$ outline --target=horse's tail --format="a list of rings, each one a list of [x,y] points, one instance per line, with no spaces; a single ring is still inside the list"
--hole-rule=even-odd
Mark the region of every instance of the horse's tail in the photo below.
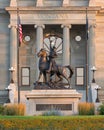
[[[68,78],[71,78],[74,72],[72,67],[70,65],[66,65],[68,66],[64,66],[70,70],[70,74]]]

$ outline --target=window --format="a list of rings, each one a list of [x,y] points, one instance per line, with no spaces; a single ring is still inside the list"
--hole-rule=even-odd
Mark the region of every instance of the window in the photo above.
[[[50,44],[53,48],[54,45],[56,48],[57,55],[58,54],[62,54],[62,47],[63,39],[61,37],[53,35],[54,36],[50,35],[49,36],[44,38],[43,45],[47,52],[49,53],[50,49]]]
[[[84,68],[82,67],[77,67],[76,70],[75,74],[76,72],[76,85],[82,85],[80,86],[84,85]]]
[[[22,76],[21,80],[22,78],[21,82],[22,86],[29,86],[30,84],[30,68],[28,67],[22,67],[21,70],[21,76]]]

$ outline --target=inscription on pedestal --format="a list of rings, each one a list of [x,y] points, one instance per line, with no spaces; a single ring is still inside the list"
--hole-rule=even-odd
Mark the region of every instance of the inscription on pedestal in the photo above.
[[[54,110],[61,110],[63,111],[70,110],[71,112],[72,108],[72,104],[36,104],[36,111],[41,111]]]

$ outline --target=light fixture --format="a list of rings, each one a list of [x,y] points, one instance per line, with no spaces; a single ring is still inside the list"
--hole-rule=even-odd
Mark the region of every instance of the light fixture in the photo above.
[[[100,102],[98,94],[98,91],[102,88],[97,85],[95,89],[96,89],[97,93],[96,102]]]
[[[53,35],[51,38],[50,36],[50,41],[51,43],[50,44],[52,48],[53,48],[53,47],[55,44],[55,37]]]
[[[91,69],[92,73],[93,71],[93,76],[92,83],[96,83],[95,82],[94,74],[96,70],[97,70],[95,66],[94,65]]]
[[[75,39],[77,42],[81,41],[81,36],[77,35],[75,38]]]
[[[24,40],[27,42],[29,42],[31,39],[29,35],[28,35],[24,37]]]
[[[13,77],[13,73],[15,70],[12,66],[9,70],[11,73],[11,79],[10,83],[14,83]]]

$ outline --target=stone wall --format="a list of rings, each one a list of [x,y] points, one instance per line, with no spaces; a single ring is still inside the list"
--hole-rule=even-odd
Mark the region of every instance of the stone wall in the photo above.
[[[17,4],[19,5],[17,6],[36,6],[36,0],[19,0]]]
[[[9,49],[10,45],[9,36],[9,31],[8,27],[9,21],[9,16],[5,11],[4,13],[0,13],[0,89],[6,88],[8,86],[9,78]]]
[[[95,49],[96,47],[95,52],[95,58],[96,56],[95,62],[97,69],[96,73],[95,74],[96,78],[96,82],[101,88],[101,90],[99,92],[99,96],[102,101],[104,101],[104,95],[103,97],[104,93],[104,12],[103,14],[102,12],[98,14],[96,18],[96,38]]]
[[[104,87],[104,35],[103,34],[104,30],[103,32],[104,28],[104,16],[102,17],[103,16],[99,17],[99,15],[96,20],[97,20],[96,27],[96,36],[95,51],[95,58],[96,56],[95,63],[97,68],[96,75],[97,82],[103,87]]]
[[[61,6],[59,7],[64,6],[88,6],[89,2],[89,0],[28,0],[30,1],[26,0],[18,0],[17,3],[12,0],[11,0],[12,2],[11,6],[14,6],[15,4],[15,3],[19,6],[45,6],[43,7],[50,6]]]
[[[0,0],[0,8],[4,8],[10,5],[10,0]]]
[[[95,0],[96,2],[96,6],[100,6],[104,7],[104,0]]]

